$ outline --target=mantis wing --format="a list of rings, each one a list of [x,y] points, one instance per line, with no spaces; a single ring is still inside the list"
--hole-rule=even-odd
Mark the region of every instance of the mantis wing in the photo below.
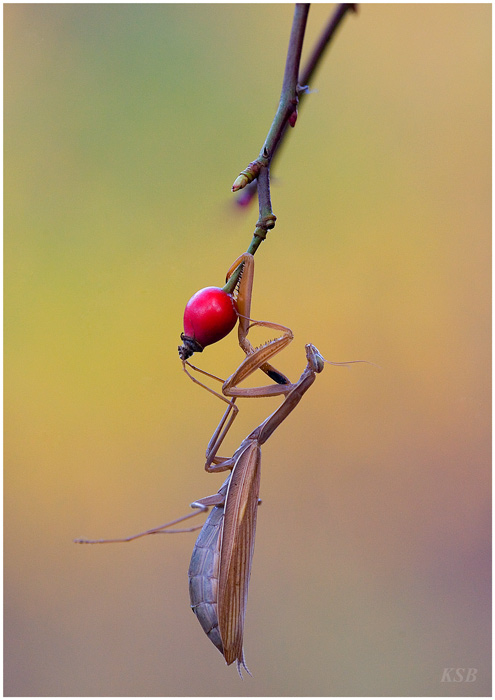
[[[250,441],[237,458],[232,473],[225,503],[221,549],[220,572],[218,590],[218,614],[219,628],[222,640],[224,657],[229,666],[236,659],[239,672],[241,664],[249,672],[245,664],[243,652],[243,642],[244,620],[246,611],[251,565],[254,549],[256,522],[260,484],[261,450],[256,441]]]

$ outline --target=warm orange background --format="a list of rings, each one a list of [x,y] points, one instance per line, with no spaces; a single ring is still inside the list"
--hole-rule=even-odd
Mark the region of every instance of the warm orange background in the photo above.
[[[5,691],[7,695],[82,696],[486,695],[490,693],[490,416],[491,5],[362,5],[358,15],[347,17],[320,70],[274,172],[272,198],[278,224],[258,253],[252,315],[291,326],[296,338],[278,364],[295,379],[304,367],[304,342],[312,341],[330,361],[364,359],[380,365],[328,366],[297,409],[264,448],[260,514],[245,637],[246,659],[255,677],[241,682],[206,638],[189,609],[186,573],[195,535],[153,538],[127,545],[80,547],[71,538],[127,535],[186,513],[190,500],[215,492],[223,479],[203,472],[203,450],[223,409],[219,402],[186,379],[177,356],[183,306],[197,288],[221,283],[229,265],[248,245],[258,212],[234,210],[229,189],[238,172],[258,154],[277,105],[293,11],[291,5],[18,5],[5,5]],[[198,365],[226,377],[243,356],[232,336],[198,357]],[[226,451],[231,449],[278,404],[267,399],[245,402]],[[306,49],[312,44],[333,6],[315,5],[310,10]],[[441,683],[444,667],[477,668],[475,682]]]

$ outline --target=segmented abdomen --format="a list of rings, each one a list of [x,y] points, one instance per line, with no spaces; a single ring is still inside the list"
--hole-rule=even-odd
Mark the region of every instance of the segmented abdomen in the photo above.
[[[220,559],[220,536],[222,528],[224,512],[223,506],[215,506],[209,515],[198,537],[194,547],[188,573],[191,608],[197,617],[205,633],[223,655],[223,647],[218,625],[218,615],[217,608]]]

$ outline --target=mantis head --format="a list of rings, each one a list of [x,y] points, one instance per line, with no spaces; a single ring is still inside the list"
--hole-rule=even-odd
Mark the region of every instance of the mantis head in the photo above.
[[[308,367],[317,373],[322,372],[326,361],[315,346],[311,344],[306,344],[305,348],[306,350],[306,355],[308,363]]]

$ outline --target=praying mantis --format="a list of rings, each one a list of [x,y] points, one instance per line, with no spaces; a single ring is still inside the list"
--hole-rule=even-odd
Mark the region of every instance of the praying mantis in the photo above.
[[[208,445],[205,468],[209,473],[231,469],[231,473],[216,495],[194,503],[193,507],[214,505],[214,509],[206,521],[195,545],[189,571],[191,605],[204,631],[224,656],[227,665],[235,661],[241,678],[241,665],[249,673],[245,662],[243,648],[244,619],[246,610],[249,580],[253,554],[260,484],[261,446],[296,406],[323,368],[325,361],[313,344],[306,345],[307,365],[298,382],[293,384],[268,362],[292,341],[293,335],[290,329],[279,324],[251,320],[250,315],[254,268],[254,257],[246,252],[232,264],[227,273],[227,283],[232,274],[242,265],[241,277],[237,292],[236,307],[239,320],[238,339],[246,357],[233,374],[225,381],[192,365],[186,359],[195,351],[203,348],[195,336],[181,335],[185,345],[178,347],[184,371],[194,381],[229,404]],[[218,457],[217,452],[239,410],[235,403],[236,397],[256,397],[285,395],[284,401],[277,410],[244,439],[231,458]],[[250,328],[255,325],[282,331],[281,336],[255,349],[247,337]],[[277,384],[252,388],[242,388],[237,385],[258,369],[263,371]],[[185,365],[222,383],[222,394],[216,392],[200,382],[186,369]],[[184,325],[208,341],[208,335],[203,333],[202,323],[196,326],[186,312]],[[228,305],[221,314],[230,333],[231,321]]]
[[[235,661],[242,679],[241,667],[250,673],[245,662],[243,647],[244,627],[251,567],[254,548],[257,510],[259,503],[261,456],[261,447],[294,409],[324,367],[325,360],[313,344],[306,344],[306,366],[298,382],[292,383],[268,362],[294,338],[291,330],[279,324],[251,320],[250,313],[254,268],[253,256],[246,253],[235,261],[227,273],[227,282],[238,266],[243,265],[234,311],[239,320],[239,343],[246,356],[234,373],[225,381],[190,364],[186,359],[212,342],[211,338],[222,334],[217,330],[211,335],[208,318],[199,324],[192,323],[194,336],[181,335],[185,345],[178,347],[184,370],[191,379],[228,404],[226,410],[207,447],[205,469],[211,473],[226,471],[231,472],[216,494],[195,501],[190,505],[195,511],[163,525],[126,538],[99,540],[80,539],[75,542],[90,544],[118,542],[128,542],[150,534],[173,534],[201,529],[194,548],[189,569],[189,585],[191,606],[206,634],[224,657],[228,666]],[[244,439],[231,458],[219,457],[218,451],[238,412],[235,402],[238,397],[256,397],[284,395],[284,402]],[[282,335],[255,349],[247,337],[250,328],[255,325],[280,331]],[[237,385],[257,370],[261,368],[276,384],[252,388],[242,388]],[[203,525],[179,530],[170,528],[207,510],[214,507]],[[185,365],[222,383],[222,394],[203,384],[186,369]],[[228,304],[223,305],[220,315],[231,332],[232,320]]]

